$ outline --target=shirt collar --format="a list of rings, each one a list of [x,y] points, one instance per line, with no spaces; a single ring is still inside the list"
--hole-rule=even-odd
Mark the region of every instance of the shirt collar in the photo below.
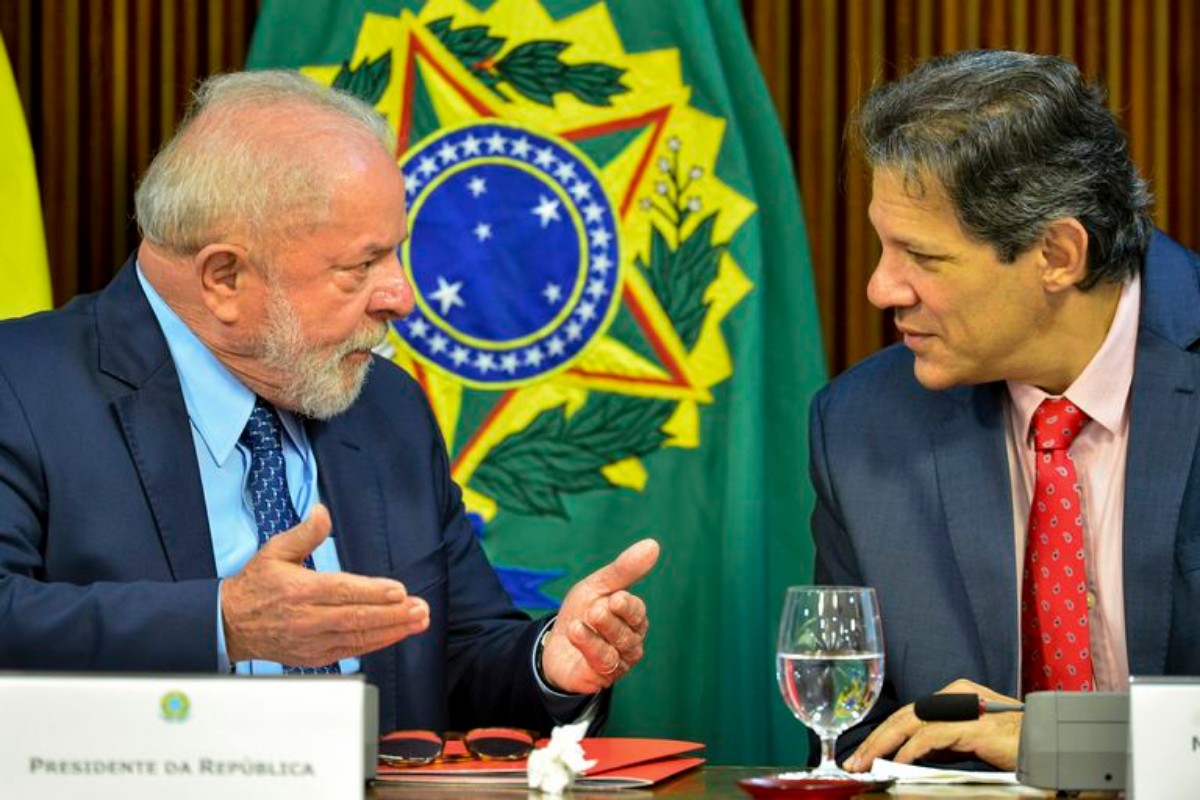
[[[1123,286],[1111,326],[1101,346],[1082,372],[1063,394],[1094,421],[1113,434],[1118,432],[1126,411],[1133,374],[1140,306],[1140,277],[1136,274]],[[1017,416],[1018,430],[1025,434],[1038,407],[1050,395],[1033,385],[1008,381],[1007,386]]]
[[[222,467],[233,452],[254,408],[257,396],[223,365],[161,297],[145,277],[139,264],[137,268],[138,279],[162,330],[176,368],[190,421],[214,462]],[[302,426],[292,414],[279,410],[279,415],[288,436],[306,462],[308,450]]]

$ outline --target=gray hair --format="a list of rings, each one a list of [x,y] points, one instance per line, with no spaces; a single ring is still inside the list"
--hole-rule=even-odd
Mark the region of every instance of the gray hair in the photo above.
[[[923,177],[931,176],[941,183],[965,231],[993,247],[1001,261],[1009,263],[1035,243],[1054,219],[1076,218],[1088,232],[1088,276],[1078,285],[1085,290],[1102,281],[1119,282],[1140,269],[1152,230],[1150,193],[1129,155],[1126,139],[1113,115],[1103,106],[1103,90],[1085,82],[1076,66],[1059,57],[1014,52],[977,50],[958,52],[927,61],[906,77],[873,89],[860,106],[850,128],[870,168],[898,169],[910,191],[924,192]]]
[[[372,107],[345,92],[325,86],[292,71],[258,71],[219,75],[206,79],[195,91],[194,101],[174,137],[157,154],[135,192],[136,217],[144,239],[180,254],[192,254],[232,233],[249,236],[256,246],[293,225],[318,225],[327,213],[337,175],[337,158],[316,157],[316,148],[323,147],[322,156],[348,136],[374,141],[394,153],[394,135],[383,118]]]

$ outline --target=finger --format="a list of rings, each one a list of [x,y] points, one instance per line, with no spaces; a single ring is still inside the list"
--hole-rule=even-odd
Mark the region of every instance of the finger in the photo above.
[[[316,606],[306,609],[295,621],[292,628],[294,634],[301,637],[319,638],[332,635],[351,634],[406,628],[423,628],[429,622],[429,609],[426,602],[418,598],[411,598],[403,603],[386,605]]]
[[[329,535],[332,529],[331,519],[324,505],[316,504],[306,519],[290,529],[274,535],[259,549],[257,557],[283,560],[300,565]]]
[[[608,598],[608,607],[611,612],[622,620],[633,630],[644,635],[649,625],[645,602],[637,596],[625,591],[620,591],[615,593]]]
[[[892,760],[898,763],[911,764],[916,760],[934,751],[943,750],[959,750],[964,737],[969,737],[971,728],[976,722],[939,722],[924,725],[897,751]]]
[[[411,636],[424,632],[428,626],[427,620],[426,625],[384,629],[364,633],[356,636],[344,635],[327,637],[316,644],[317,649],[287,657],[281,657],[272,659],[295,666],[322,666],[345,658],[360,657],[393,645]]]
[[[627,621],[613,612],[608,602],[601,599],[591,605],[585,618],[587,624],[599,637],[618,650],[622,656],[640,647],[644,637],[639,631],[629,625]]]
[[[648,574],[657,561],[660,551],[659,543],[652,539],[644,539],[632,545],[620,554],[616,559],[585,578],[583,582],[595,590],[605,594],[628,588]]]
[[[400,614],[383,615],[380,607],[365,607],[363,616],[357,615],[344,608],[339,609],[325,608],[308,615],[289,630],[290,640],[295,643],[291,653],[271,659],[297,666],[318,666],[349,657],[355,657],[370,653],[427,630],[430,622],[427,608],[422,601]]]
[[[405,602],[409,597],[404,583],[388,578],[363,576],[350,573],[339,572],[337,573],[311,573],[314,578],[320,581],[320,591],[310,598],[310,602],[320,605],[340,606],[361,605],[390,605]]]
[[[921,729],[921,721],[916,718],[911,703],[895,712],[876,728],[859,746],[851,757],[847,759],[845,768],[852,772],[869,770],[876,758],[885,757],[895,752],[906,742]]]
[[[1020,703],[1019,699],[1004,695],[988,687],[960,677],[943,688],[937,693],[970,693],[977,694],[981,699],[1001,702]]]
[[[575,622],[569,626],[567,632],[568,640],[576,647],[590,670],[604,680],[615,680],[622,666],[621,654],[597,633],[581,622]]]

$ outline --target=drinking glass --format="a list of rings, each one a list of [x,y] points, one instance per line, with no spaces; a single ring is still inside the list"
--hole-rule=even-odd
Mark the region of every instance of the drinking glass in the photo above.
[[[777,679],[785,702],[796,718],[814,731],[821,740],[821,763],[811,774],[815,777],[854,778],[839,768],[835,760],[835,745],[839,733],[860,721],[876,702],[881,691],[884,673],[884,651],[878,607],[874,589],[862,587],[823,586],[794,586],[787,589],[779,631],[776,665]]]

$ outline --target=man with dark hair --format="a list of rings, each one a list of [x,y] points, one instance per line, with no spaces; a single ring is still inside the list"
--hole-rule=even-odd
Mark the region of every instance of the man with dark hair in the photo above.
[[[380,689],[380,728],[458,729],[505,724],[540,730],[598,712],[608,689],[641,659],[648,624],[644,602],[627,591],[658,559],[658,543],[643,540],[569,590],[557,617],[535,622],[516,609],[488,563],[469,522],[429,405],[414,379],[371,351],[413,307],[413,293],[397,253],[408,234],[403,180],[388,127],[371,106],[292,72],[254,72],[206,80],[186,121],[153,162],[137,191],[140,249],[105,290],[55,311],[0,325],[0,669],[240,673],[361,672]]]
[[[846,372],[817,395],[811,413],[811,473],[818,497],[813,519],[818,583],[872,585],[879,593],[887,650],[884,692],[868,719],[845,739],[849,770],[867,770],[875,758],[960,757],[1014,769],[1021,714],[989,714],[977,721],[922,724],[912,713],[913,699],[945,688],[1012,700],[1041,689],[1123,691],[1130,675],[1200,673],[1200,465],[1194,463],[1200,429],[1200,258],[1151,228],[1148,194],[1100,92],[1064,59],[1011,52],[971,51],[933,59],[906,77],[869,93],[852,130],[874,177],[870,215],[883,249],[867,290],[873,305],[892,310],[904,343],[884,350]]]

